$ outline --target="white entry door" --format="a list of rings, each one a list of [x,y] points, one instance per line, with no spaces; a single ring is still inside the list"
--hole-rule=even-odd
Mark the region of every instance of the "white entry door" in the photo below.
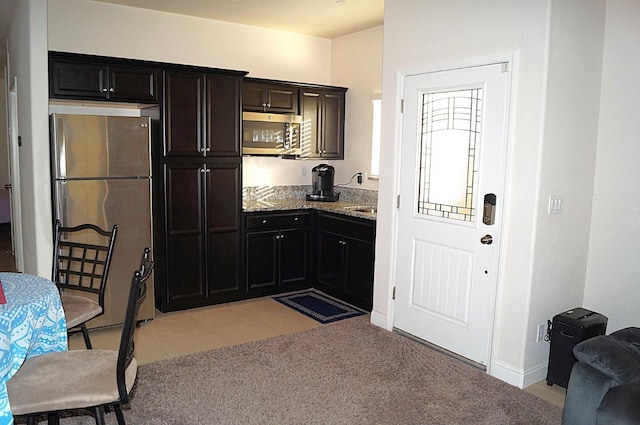
[[[498,268],[503,198],[503,186],[506,152],[509,80],[507,64],[495,64],[409,76],[404,81],[404,107],[402,128],[400,204],[398,214],[395,315],[394,327],[485,366],[489,358]]]

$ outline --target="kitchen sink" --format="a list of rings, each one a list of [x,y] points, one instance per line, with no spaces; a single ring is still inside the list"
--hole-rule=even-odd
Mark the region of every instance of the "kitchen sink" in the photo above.
[[[373,206],[361,205],[357,206],[352,206],[342,207],[345,209],[350,211],[354,211],[366,213],[377,213],[377,207]]]

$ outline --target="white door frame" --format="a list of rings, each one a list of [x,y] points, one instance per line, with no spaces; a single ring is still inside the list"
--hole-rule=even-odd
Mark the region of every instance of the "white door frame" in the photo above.
[[[517,51],[508,52],[470,58],[404,69],[398,72],[396,83],[396,98],[394,102],[400,106],[402,97],[404,93],[404,84],[405,78],[414,75],[482,66],[499,63],[508,63],[511,75],[509,85],[509,101],[507,106],[505,163],[503,187],[503,203],[504,213],[501,225],[502,240],[504,241],[507,235],[505,231],[509,206],[509,177],[511,173],[511,149],[513,136],[515,95],[518,55]],[[505,245],[503,241],[499,254],[498,272],[491,309],[491,317],[489,351],[489,356],[487,364],[487,373],[492,374],[494,363],[494,354],[496,337],[495,332],[496,317],[501,307],[497,303],[502,288],[505,256]],[[391,252],[390,283],[388,290],[388,310],[386,328],[390,330],[394,328],[395,318],[395,302],[393,298],[397,268],[398,236],[398,208],[395,207],[393,217],[393,236]],[[396,110],[395,130],[395,149],[394,180],[395,184],[394,197],[399,194],[401,185],[400,174],[402,154],[402,128],[403,116],[399,106]]]
[[[18,272],[24,272],[24,266],[21,209],[21,189],[19,165],[18,121],[18,100],[17,93],[18,87],[17,76],[11,81],[7,81],[7,99],[8,157],[9,163],[11,191],[10,189],[11,230],[15,264]]]

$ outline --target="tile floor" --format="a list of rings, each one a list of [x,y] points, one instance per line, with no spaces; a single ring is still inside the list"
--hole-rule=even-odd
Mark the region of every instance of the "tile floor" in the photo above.
[[[136,333],[136,359],[141,364],[206,350],[243,343],[314,328],[323,325],[267,297],[232,303],[168,313],[157,312],[154,320],[141,324]],[[561,407],[564,405],[565,389],[556,385],[549,387],[544,380],[525,388],[527,391]],[[90,330],[93,348],[118,349],[121,327]],[[15,265],[11,249],[11,242],[6,240],[8,234],[0,229],[0,271],[15,271]],[[84,349],[84,343],[80,334],[70,336],[69,349]]]
[[[141,324],[135,332],[136,351],[135,356],[140,364],[211,349],[234,345],[314,328],[322,325],[318,322],[293,310],[270,298],[266,297],[256,299],[167,313],[156,312],[156,319]],[[117,349],[120,340],[121,326],[90,330],[91,341],[94,348]],[[80,333],[70,336],[69,349],[84,349],[84,343]]]

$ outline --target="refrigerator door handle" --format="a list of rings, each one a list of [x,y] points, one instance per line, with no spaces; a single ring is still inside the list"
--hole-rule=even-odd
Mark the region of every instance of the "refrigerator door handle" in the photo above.
[[[63,225],[69,225],[68,220],[67,202],[55,202],[56,213],[56,217],[60,220]],[[64,180],[57,180],[55,186],[56,193],[54,195],[56,200],[68,200],[67,186],[67,182]]]
[[[52,113],[50,120],[54,135],[52,146],[54,150],[52,156],[54,163],[54,174],[53,178],[56,179],[64,178],[66,175],[66,162],[65,147],[64,118]]]

